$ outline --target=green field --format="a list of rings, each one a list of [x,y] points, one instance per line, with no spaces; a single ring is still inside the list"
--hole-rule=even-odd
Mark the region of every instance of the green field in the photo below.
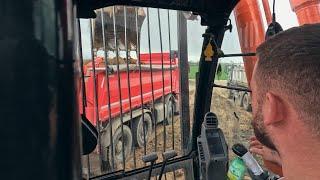
[[[190,67],[189,72],[189,79],[195,79],[196,75],[196,72],[198,72],[198,64],[193,64],[189,63],[189,69]]]
[[[228,73],[226,64],[221,63],[221,73],[219,73],[217,74],[215,79],[218,80],[227,80],[228,78]],[[198,64],[194,63],[190,63],[189,61],[189,79],[195,79],[196,75],[196,74],[198,71]]]

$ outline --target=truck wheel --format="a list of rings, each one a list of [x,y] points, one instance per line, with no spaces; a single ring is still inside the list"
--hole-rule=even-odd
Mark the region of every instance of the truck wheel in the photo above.
[[[239,107],[243,107],[243,101],[244,93],[240,92],[238,94],[238,105]]]
[[[150,114],[145,112],[143,117],[142,115],[133,121],[133,127],[132,131],[133,131],[134,142],[136,147],[143,147],[144,145],[144,139],[147,143],[150,136],[151,136],[152,130],[152,119]],[[145,134],[145,140],[144,137],[144,132]],[[144,116],[144,120],[143,118]]]
[[[166,119],[167,125],[171,125],[172,123],[172,122],[174,115],[175,109],[175,105],[173,101],[173,97],[170,98],[169,97],[166,103]]]
[[[113,155],[111,150],[108,152],[110,152],[110,156],[113,156],[114,158],[115,164],[122,163],[123,161],[123,157],[122,150],[124,147],[124,156],[126,161],[128,159],[130,154],[131,154],[133,141],[132,138],[132,134],[130,129],[127,125],[123,125],[123,135],[122,132],[121,126],[117,129],[113,136]]]
[[[234,90],[229,90],[228,97],[229,99],[233,99],[233,95],[234,96],[232,91]]]
[[[243,96],[242,101],[243,106],[246,111],[251,112],[252,109],[251,104],[249,98],[249,96],[246,92]]]
[[[235,92],[233,96],[233,101],[235,106],[240,106],[241,108],[242,104],[242,97],[240,93],[241,92]]]

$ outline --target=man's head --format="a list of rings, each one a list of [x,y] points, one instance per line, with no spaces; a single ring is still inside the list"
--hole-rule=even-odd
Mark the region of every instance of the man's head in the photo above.
[[[252,123],[254,128],[257,139],[270,148],[277,149],[273,141],[277,136],[276,132],[285,127],[289,129],[288,135],[301,127],[294,128],[300,126],[311,135],[316,137],[320,137],[320,48],[320,24],[315,25],[307,25],[296,28],[292,28],[277,35],[259,46],[257,50],[258,61],[255,67],[251,84],[252,92],[253,115],[254,119]]]

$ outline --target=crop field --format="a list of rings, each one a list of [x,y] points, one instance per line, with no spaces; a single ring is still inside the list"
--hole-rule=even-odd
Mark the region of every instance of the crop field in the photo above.
[[[221,63],[220,66],[220,72],[219,69],[216,76],[216,80],[226,80],[228,79],[228,75],[227,64]],[[189,79],[193,80],[194,79],[196,78],[196,74],[198,71],[199,66],[198,63],[189,62]]]

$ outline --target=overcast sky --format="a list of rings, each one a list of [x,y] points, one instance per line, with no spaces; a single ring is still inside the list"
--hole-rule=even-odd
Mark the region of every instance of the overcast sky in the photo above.
[[[201,53],[202,39],[203,41],[202,35],[206,27],[200,26],[200,16],[197,21],[188,21],[188,32],[187,36],[188,40],[188,54],[189,61],[199,61],[200,51]],[[292,11],[290,5],[289,0],[278,0],[276,6],[277,21],[281,24],[284,29],[287,29],[294,26],[298,26],[296,15]],[[222,49],[225,53],[237,53],[241,52],[239,44],[238,35],[237,29],[235,23],[234,16],[235,15],[231,14],[232,23],[234,27],[231,34],[228,30],[225,34],[225,37],[223,42]],[[150,28],[151,48],[152,52],[160,52],[160,41],[157,10],[150,8]],[[82,41],[83,47],[83,53],[84,59],[91,59],[90,50],[90,40],[89,25],[88,20],[81,20]],[[161,27],[162,37],[162,44],[164,53],[169,51],[168,21],[167,18],[167,10],[160,10]],[[177,15],[176,11],[170,11],[170,21],[171,49],[173,50],[177,50]],[[142,25],[141,30],[141,53],[145,53],[149,52],[148,44],[147,27],[147,21],[146,18]],[[241,62],[242,58],[230,58],[223,60],[226,62]],[[265,30],[267,26],[263,12],[262,15],[264,22]],[[262,5],[260,0],[257,1],[260,3],[260,9],[263,10]],[[272,0],[269,0],[270,6],[272,8]]]

